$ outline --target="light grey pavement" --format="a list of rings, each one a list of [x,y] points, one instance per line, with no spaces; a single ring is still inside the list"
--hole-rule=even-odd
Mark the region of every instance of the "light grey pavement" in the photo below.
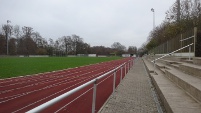
[[[143,62],[141,58],[135,60],[135,64],[134,65],[129,72],[122,82],[118,87],[116,90],[116,91],[105,104],[101,110],[100,109],[99,113],[157,113],[157,108],[154,99],[152,95],[151,87],[149,84],[149,79],[147,73],[146,75],[146,70],[144,66]]]

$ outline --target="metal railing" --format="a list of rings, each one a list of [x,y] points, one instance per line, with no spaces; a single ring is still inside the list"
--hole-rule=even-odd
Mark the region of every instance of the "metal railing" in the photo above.
[[[191,39],[192,38],[194,38],[194,36],[193,36],[180,40],[180,42]]]
[[[96,109],[95,111],[96,103],[96,95],[97,85],[97,81],[102,78],[113,73],[114,78],[113,83],[113,91],[112,95],[114,93],[115,89],[116,73],[118,69],[121,69],[120,81],[122,81],[123,67],[124,65],[125,71],[125,76],[127,71],[128,73],[128,71],[133,65],[133,60],[134,59],[130,60],[126,63],[126,62],[112,70],[92,80],[80,86],[78,86],[78,87],[71,90],[53,99],[37,107],[33,108],[33,109],[26,112],[27,113],[36,113],[40,112],[45,109],[51,106],[65,98],[66,98],[82,89],[90,85],[91,84],[93,84],[93,90],[92,107],[92,113],[95,113]],[[125,69],[127,68],[128,70]]]
[[[170,53],[164,55],[158,58],[153,60],[154,61],[150,61],[154,63],[154,74],[155,72],[155,62],[160,59],[173,54],[174,53],[186,48],[189,47],[189,61],[190,59],[191,46],[195,43],[192,43],[188,45],[174,51]]]

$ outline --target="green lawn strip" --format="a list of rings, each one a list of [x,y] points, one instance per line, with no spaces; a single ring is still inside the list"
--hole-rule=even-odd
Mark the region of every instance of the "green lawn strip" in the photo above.
[[[6,57],[8,58],[3,57],[1,58],[0,59],[0,78],[7,78],[19,76],[29,75],[39,73],[52,71],[70,68],[78,67],[80,66],[92,64],[102,62],[119,59],[122,57],[45,57],[33,58],[25,57],[21,58],[17,57]]]

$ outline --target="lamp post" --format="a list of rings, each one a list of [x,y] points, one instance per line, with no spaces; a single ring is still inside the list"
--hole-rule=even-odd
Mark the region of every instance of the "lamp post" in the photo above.
[[[155,27],[155,12],[153,8],[151,8],[151,10],[153,13],[153,31]]]

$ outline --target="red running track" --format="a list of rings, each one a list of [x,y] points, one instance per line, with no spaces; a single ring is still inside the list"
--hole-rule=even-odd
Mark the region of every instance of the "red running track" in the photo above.
[[[132,59],[133,58],[126,58],[124,59],[111,61],[109,62],[105,62],[97,64],[85,66],[69,69],[33,75],[8,79],[0,79],[0,112],[5,113],[20,113],[28,111],[48,101],[81,85],[103,74]],[[93,91],[92,89],[93,85],[90,85],[67,98],[46,109],[42,112],[47,113],[45,112],[51,113],[49,112],[77,113],[81,112],[86,113],[91,112],[92,100],[92,95]],[[113,86],[113,74],[105,77],[98,81],[97,92],[96,108],[96,112],[98,111],[110,95],[111,95]],[[118,69],[116,77],[116,86],[119,84],[121,71],[122,70]],[[123,67],[123,78],[125,75],[125,67]],[[128,72],[128,64],[126,68]],[[79,98],[75,100],[78,96]]]

